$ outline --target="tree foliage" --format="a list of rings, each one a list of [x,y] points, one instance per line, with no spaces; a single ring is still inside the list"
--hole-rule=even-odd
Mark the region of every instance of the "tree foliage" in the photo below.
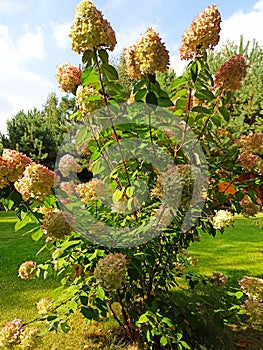
[[[17,150],[30,156],[34,161],[39,162],[53,169],[58,148],[63,139],[65,132],[67,132],[70,124],[69,120],[69,116],[72,112],[74,104],[74,100],[67,97],[63,97],[59,104],[56,94],[51,93],[47,98],[42,110],[41,110],[36,107],[26,113],[23,111],[18,112],[14,117],[7,121],[7,136],[3,135],[1,137],[4,148],[9,148]]]

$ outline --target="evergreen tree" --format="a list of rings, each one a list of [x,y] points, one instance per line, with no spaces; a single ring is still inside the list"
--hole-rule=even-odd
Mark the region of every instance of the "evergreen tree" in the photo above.
[[[42,110],[35,108],[27,112],[21,111],[18,113],[11,119],[7,121],[7,136],[1,135],[1,141],[4,147],[7,148],[15,149],[30,156],[34,161],[39,162],[53,169],[58,149],[64,137],[70,126],[68,116],[72,111],[73,105],[73,101],[64,96],[60,104],[54,92],[48,96],[46,101]]]

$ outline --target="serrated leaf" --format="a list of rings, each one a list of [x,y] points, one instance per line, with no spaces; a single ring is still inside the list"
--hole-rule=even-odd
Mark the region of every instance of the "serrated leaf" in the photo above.
[[[154,93],[150,91],[150,92],[147,93],[146,98],[146,103],[154,105],[157,105],[158,103],[157,98],[155,94],[156,93]]]
[[[228,121],[229,123],[230,118],[230,114],[226,108],[222,106],[218,108],[219,111],[227,123]]]
[[[207,90],[200,90],[195,93],[195,97],[201,100],[205,100],[210,101],[214,100],[215,98],[214,94],[211,91]]]
[[[168,343],[167,338],[164,336],[163,335],[160,339],[160,345],[162,346],[166,346]]]
[[[181,77],[176,78],[171,85],[171,88],[174,90],[179,87],[183,85],[187,82],[187,79],[183,76],[179,76]]]
[[[221,119],[219,115],[213,115],[211,118],[212,122],[217,126],[220,127],[221,125]]]
[[[22,219],[24,220],[18,221],[15,225],[15,231],[17,231],[21,229],[27,225],[27,224],[31,222],[31,219],[29,215],[27,215]]]
[[[149,320],[146,314],[142,314],[137,322],[140,323],[145,323],[149,321]]]
[[[83,55],[82,58],[82,60],[83,64],[87,65],[91,65],[92,61],[92,60],[94,57],[94,52],[91,50],[86,50]]]
[[[101,68],[103,72],[106,76],[108,79],[113,80],[117,80],[119,79],[117,70],[111,65],[104,63],[101,66]]]
[[[32,233],[31,232],[31,237],[34,241],[38,241],[43,235],[43,231],[39,228],[38,229],[34,229],[36,230]]]
[[[211,112],[211,110],[201,106],[196,106],[191,109],[193,110],[191,111],[200,113],[205,114],[210,114]]]
[[[71,327],[65,322],[60,324],[61,328],[61,329],[64,333],[68,333],[70,331]]]
[[[98,51],[100,59],[101,59],[102,63],[108,64],[108,59],[109,57],[107,51],[103,49],[102,49]]]
[[[163,97],[159,97],[161,98],[158,98],[158,106],[163,107],[169,107],[174,106],[173,102],[168,98]]]
[[[86,86],[91,84],[95,84],[99,82],[99,78],[94,69],[95,68],[89,67],[82,73],[81,80],[81,82],[83,86]]]

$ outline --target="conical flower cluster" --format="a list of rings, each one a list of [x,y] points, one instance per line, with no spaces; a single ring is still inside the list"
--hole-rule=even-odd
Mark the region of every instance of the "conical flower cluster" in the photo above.
[[[77,88],[81,83],[82,70],[79,68],[72,65],[68,63],[63,63],[57,66],[57,68],[56,78],[59,85],[59,86],[63,92],[67,92],[75,94],[77,89]]]
[[[80,85],[77,90],[76,95],[77,104],[82,115],[84,117],[96,110],[105,107],[105,101],[104,99],[97,90],[90,86],[84,86]]]
[[[21,319],[16,318],[12,320],[5,323],[0,330],[0,347],[13,348],[12,346],[16,345],[20,343],[20,337],[23,331],[23,324]]]
[[[81,168],[80,163],[79,165],[77,161],[72,155],[68,154],[66,154],[62,156],[59,161],[58,168],[62,175],[66,177],[72,172],[75,173],[81,171]]]
[[[197,56],[204,56],[206,49],[212,49],[218,44],[220,36],[219,37],[221,17],[216,5],[211,5],[204,9],[193,21],[189,27],[184,33],[182,37],[182,44],[180,48],[180,56],[182,60],[187,59],[191,59]]]
[[[32,261],[27,261],[23,263],[22,263],[19,268],[18,271],[18,276],[22,279],[34,279],[36,276],[36,263]]]
[[[214,80],[214,84],[215,88],[220,88],[226,91],[230,91],[234,92],[237,90],[241,89],[242,85],[242,80],[246,75],[247,71],[247,67],[245,59],[242,55],[236,55],[228,60],[225,64],[221,66],[221,67],[216,74]]]
[[[10,182],[14,182],[18,180],[22,175],[27,165],[31,164],[33,160],[22,153],[21,153],[17,151],[9,149],[4,149],[2,156],[0,158],[0,188],[7,186]]]
[[[212,224],[215,229],[223,230],[228,227],[233,225],[234,223],[234,217],[232,213],[227,210],[218,210],[212,220]]]
[[[43,218],[43,223],[41,227],[47,238],[54,241],[57,240],[62,240],[65,236],[70,234],[72,231],[72,229],[68,222],[73,218],[67,213],[59,209],[49,209],[45,214]]]
[[[105,187],[103,183],[100,179],[94,178],[91,179],[91,180],[85,183],[78,184],[76,190],[76,191],[79,195],[84,203],[88,203],[90,201],[94,200],[103,199],[104,198],[106,194]]]
[[[149,74],[153,74],[157,71],[163,72],[167,70],[169,63],[169,54],[161,40],[158,34],[151,28],[148,28],[143,34],[136,44],[127,48],[125,51],[125,58],[127,73],[131,79],[135,79],[142,75]]]
[[[111,253],[105,257],[99,260],[95,268],[94,273],[95,277],[105,290],[116,290],[121,288],[125,280],[126,268],[127,262],[124,255],[120,253],[111,254]]]
[[[15,187],[19,193],[21,193],[23,199],[27,200],[32,197],[40,200],[44,199],[47,195],[51,193],[51,190],[54,185],[54,180],[55,176],[54,172],[49,169],[41,164],[32,163],[27,166],[23,174],[22,178],[15,182]]]
[[[112,51],[117,43],[116,40],[115,34],[110,24],[107,20],[103,18],[103,14],[97,10],[93,2],[89,0],[82,0],[76,7],[75,17],[73,22],[71,28],[70,36],[72,41],[72,50],[78,53],[84,52],[88,50],[107,48]]]

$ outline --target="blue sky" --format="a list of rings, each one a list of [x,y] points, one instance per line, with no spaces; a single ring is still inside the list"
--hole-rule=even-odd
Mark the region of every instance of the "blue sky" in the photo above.
[[[55,78],[56,65],[66,61],[76,65],[80,64],[81,57],[71,51],[71,43],[68,37],[69,29],[74,16],[75,8],[79,0],[66,1],[62,0],[0,0],[0,132],[6,132],[6,119],[10,118],[22,109],[26,111],[35,106],[41,108],[48,94],[54,91],[61,97]],[[179,61],[178,50],[183,32],[189,25],[194,17],[207,6],[213,4],[217,5],[222,17],[221,43],[228,39],[238,41],[242,33],[247,40],[256,38],[263,47],[263,0],[220,0],[213,2],[202,0],[153,0],[149,1],[133,0],[94,0],[96,5],[110,22],[116,33],[118,44],[113,54],[117,56],[122,48],[136,42],[142,32],[151,26],[155,29],[166,44],[169,51],[173,68],[178,72],[182,71],[183,63]]]

